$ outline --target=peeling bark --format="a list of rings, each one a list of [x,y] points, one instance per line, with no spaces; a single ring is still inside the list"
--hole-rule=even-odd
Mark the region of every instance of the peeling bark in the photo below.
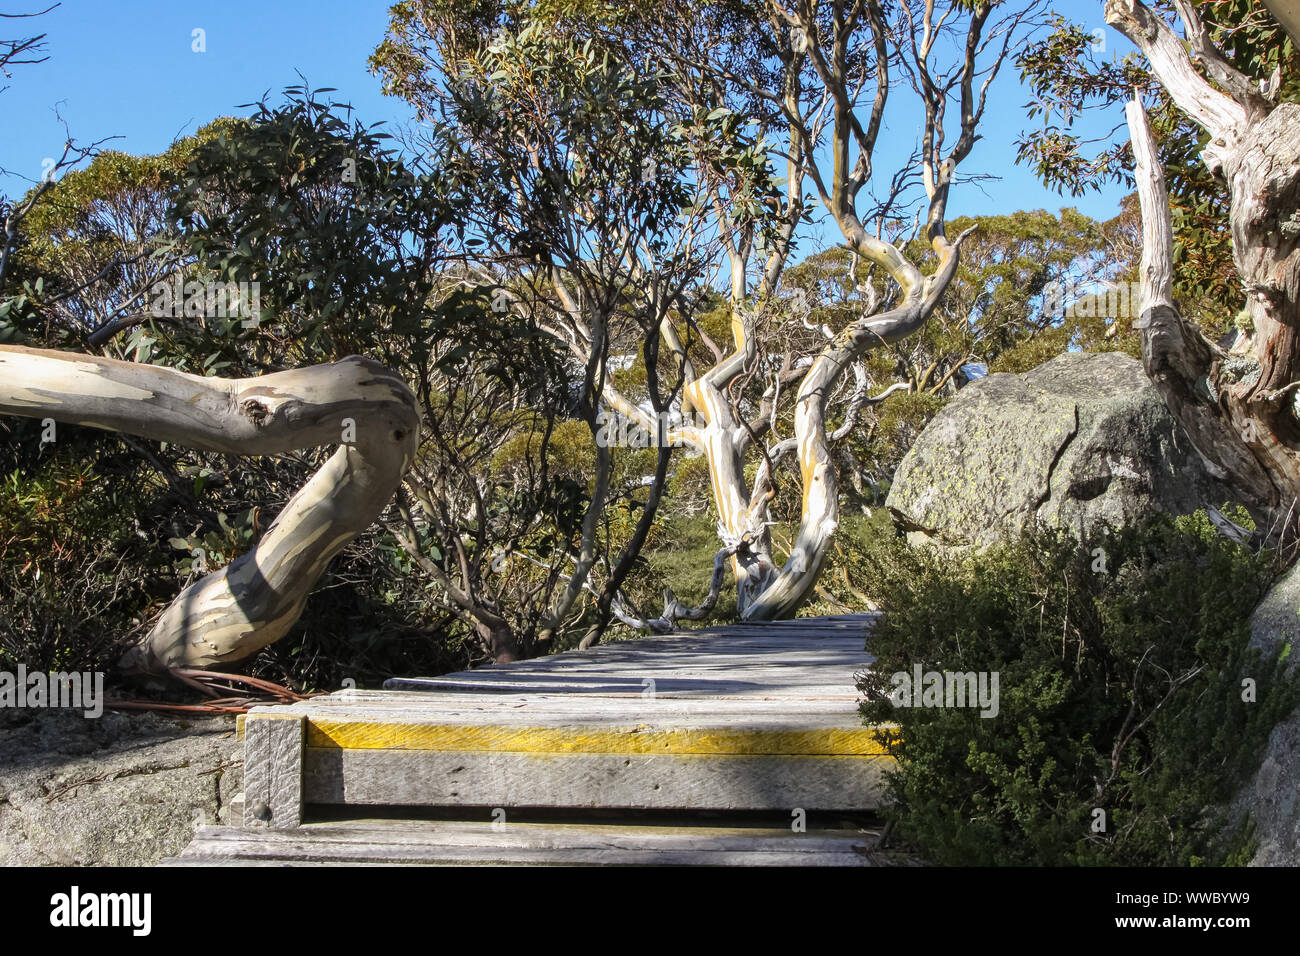
[[[1258,375],[1239,382],[1225,372],[1224,354],[1181,317],[1171,297],[1172,243],[1168,199],[1150,130],[1139,102],[1127,106],[1143,218],[1142,311],[1140,323],[1144,364],[1154,383],[1213,471],[1234,488],[1262,526],[1273,526],[1284,519],[1300,490],[1300,425],[1294,400],[1300,384],[1300,213],[1300,104],[1271,105],[1245,76],[1226,63],[1208,43],[1203,24],[1190,3],[1177,3],[1189,46],[1218,85],[1217,90],[1196,70],[1184,44],[1165,20],[1137,0],[1107,0],[1105,19],[1138,45],[1171,98],[1211,134],[1201,156],[1228,191],[1234,263],[1245,288],[1260,368]]]

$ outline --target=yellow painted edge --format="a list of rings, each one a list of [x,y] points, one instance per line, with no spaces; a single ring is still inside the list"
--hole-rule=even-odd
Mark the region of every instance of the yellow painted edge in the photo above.
[[[253,714],[245,713],[236,715],[236,733],[237,739],[244,740],[246,735],[246,723],[249,718],[260,721],[267,720],[303,720],[303,715],[299,713],[272,713]]]
[[[309,717],[305,745],[312,748],[358,750],[406,750],[565,753],[782,755],[819,756],[886,756],[884,748],[876,741],[874,728],[776,731],[709,729],[652,729],[644,725],[600,730],[576,727],[525,727],[497,725],[425,724],[388,722],[365,722]]]

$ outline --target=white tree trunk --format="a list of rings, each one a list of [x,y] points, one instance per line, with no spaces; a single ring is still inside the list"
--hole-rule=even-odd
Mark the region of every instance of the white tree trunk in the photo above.
[[[1291,37],[1294,43],[1300,45],[1300,5],[1294,0],[1264,0],[1265,5],[1274,15]]]
[[[747,430],[736,418],[726,397],[705,377],[690,383],[684,393],[707,424],[697,432],[692,443],[704,453],[708,466],[712,495],[718,515],[718,534],[724,549],[728,550],[737,590],[737,606],[742,614],[764,591],[777,571],[772,560],[766,500],[753,500],[744,475],[744,454],[751,441]]]
[[[1257,374],[1240,379],[1228,369],[1219,350],[1181,316],[1171,299],[1172,235],[1162,173],[1140,102],[1128,106],[1144,225],[1142,332],[1144,364],[1149,375],[1199,451],[1255,515],[1257,526],[1283,534],[1300,490],[1300,421],[1293,396],[1300,377],[1300,215],[1295,211],[1300,190],[1300,104],[1274,102],[1277,90],[1267,92],[1229,64],[1210,42],[1207,29],[1189,0],[1174,3],[1184,29],[1181,38],[1164,18],[1139,0],[1106,0],[1106,19],[1138,46],[1171,99],[1210,134],[1199,155],[1226,186],[1234,263],[1247,295],[1246,308],[1254,327],[1254,350],[1261,366]]]
[[[263,455],[323,445],[340,445],[323,467],[297,492],[251,552],[187,587],[162,615],[145,639],[125,655],[121,665],[128,670],[162,672],[174,667],[209,668],[245,658],[282,637],[299,617],[310,591],[329,562],[383,511],[413,460],[418,441],[419,418],[415,397],[397,375],[369,359],[353,356],[334,363],[243,379],[206,378],[170,369],[72,353],[0,345],[0,412],[101,428],[209,451],[240,455]]]

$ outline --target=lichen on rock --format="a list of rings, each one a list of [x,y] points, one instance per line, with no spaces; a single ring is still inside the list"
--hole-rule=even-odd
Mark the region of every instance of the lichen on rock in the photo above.
[[[1065,353],[1024,374],[996,373],[969,384],[929,423],[899,467],[885,505],[913,544],[983,547],[1034,524],[1075,529],[1082,536],[1099,523],[1126,525],[1155,510],[1178,515],[1225,503],[1232,495],[1210,473],[1136,360],[1123,353]]]

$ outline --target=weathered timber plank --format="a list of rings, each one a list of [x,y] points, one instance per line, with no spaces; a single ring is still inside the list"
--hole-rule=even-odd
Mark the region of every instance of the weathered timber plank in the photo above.
[[[162,859],[158,865],[167,868],[192,868],[218,866],[222,868],[265,867],[304,867],[327,866],[369,867],[404,866],[421,865],[409,863],[378,860],[358,861],[346,863],[305,859],[294,860],[270,858],[245,859],[231,858],[178,857]],[[435,861],[424,865],[441,865]]]
[[[877,808],[883,800],[883,771],[891,762],[883,757],[672,755],[351,750],[308,748],[304,763],[303,795],[307,803],[365,805],[758,810],[864,810]]]
[[[179,859],[165,861],[171,865],[277,862],[296,863],[499,864],[710,865],[869,865],[864,851],[872,835],[852,830],[819,830],[803,833],[768,828],[511,823],[502,824],[389,821],[353,821],[346,823],[310,824],[296,831],[251,833],[237,828],[203,827]]]
[[[705,718],[751,714],[844,715],[852,712],[857,699],[845,695],[838,699],[806,698],[770,699],[728,697],[692,699],[657,697],[652,698],[589,696],[578,697],[565,694],[417,694],[406,692],[365,692],[345,691],[287,705],[253,709],[250,713],[294,713],[310,715],[430,713],[471,716],[478,714],[509,714],[529,709],[545,715],[568,716],[583,714],[608,717],[646,712],[665,715],[675,714]]]
[[[489,821],[485,810],[483,821],[370,818],[313,822],[296,829],[252,834],[239,827],[207,826],[199,831],[207,845],[254,842],[269,846],[314,843],[371,843],[396,846],[436,843],[443,846],[570,848],[609,848],[616,849],[686,845],[702,850],[747,848],[781,850],[814,847],[819,839],[862,842],[871,833],[853,828],[817,828],[800,834],[787,827],[702,825],[685,822],[650,824],[625,823]]]
[[[542,726],[570,726],[575,722],[594,727],[645,726],[683,729],[717,727],[805,730],[833,727],[848,730],[861,728],[855,701],[765,701],[728,699],[702,700],[614,698],[595,697],[578,699],[561,695],[528,695],[516,697],[492,695],[423,695],[411,698],[401,691],[384,698],[345,699],[335,694],[283,707],[254,709],[250,714],[269,713],[293,714],[319,721],[365,721],[411,723],[432,722],[471,725]]]
[[[711,732],[725,736],[750,734],[774,740],[781,734],[832,736],[858,747],[869,744],[873,730],[861,724],[857,710],[851,703],[837,710],[811,712],[792,707],[788,712],[744,709],[685,712],[676,708],[604,701],[584,711],[575,709],[547,710],[530,699],[522,707],[470,709],[450,709],[431,704],[413,702],[405,708],[371,706],[345,709],[325,708],[294,713],[309,722],[312,746],[338,746],[353,738],[359,746],[373,746],[372,740],[396,740],[408,733],[415,748],[424,750],[438,742],[449,749],[480,749],[478,743],[456,748],[452,734],[471,740],[488,735],[503,739],[530,734],[612,735],[663,734],[669,739],[702,740]],[[708,745],[706,751],[718,750],[717,745]]]
[[[556,715],[589,713],[595,715],[631,714],[646,710],[664,714],[697,715],[703,717],[733,715],[748,713],[777,715],[781,713],[842,714],[853,712],[856,699],[718,697],[714,698],[618,697],[606,698],[602,695],[534,694],[505,695],[470,693],[442,693],[418,694],[402,691],[344,691],[312,698],[289,705],[260,705],[249,713],[297,713],[302,715],[351,712],[456,713],[470,715],[477,713],[508,713],[525,709]]]
[[[245,723],[244,751],[245,755],[244,784],[245,810],[243,817],[246,827],[282,829],[300,826],[302,816],[303,792],[303,757],[305,741],[305,721],[300,715],[285,713],[250,713]]]
[[[554,692],[599,694],[640,694],[645,680],[654,679],[656,696],[804,696],[808,693],[852,697],[854,672],[866,669],[872,659],[863,648],[873,615],[843,619],[813,619],[757,625],[737,625],[719,629],[650,637],[547,657],[424,679],[399,678],[386,682],[385,688],[459,692],[467,689],[522,693]]]
[[[475,866],[679,866],[842,867],[871,865],[867,858],[852,850],[826,850],[819,852],[755,852],[744,850],[701,853],[685,849],[618,852],[591,850],[505,848],[489,854],[475,848],[407,848],[403,852],[386,854],[379,848],[362,845],[350,848],[351,852],[326,853],[317,844],[297,848],[298,858],[292,858],[282,847],[264,847],[251,844],[241,849],[238,856],[194,856],[165,860],[161,865],[169,867],[222,866]]]

